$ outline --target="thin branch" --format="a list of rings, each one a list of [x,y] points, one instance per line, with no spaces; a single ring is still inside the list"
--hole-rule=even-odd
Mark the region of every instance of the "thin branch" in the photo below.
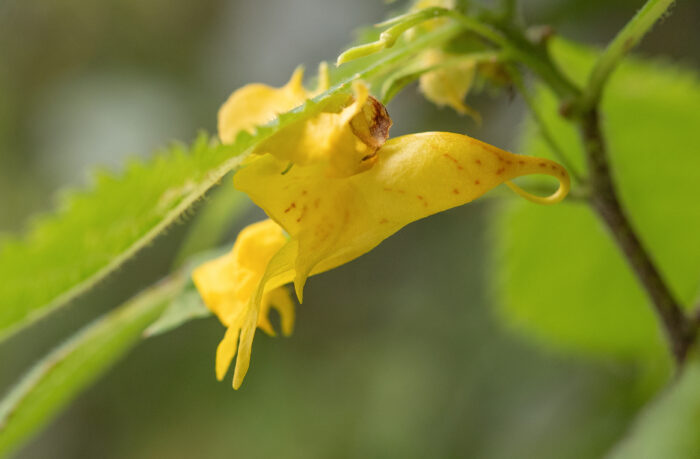
[[[682,365],[697,332],[697,321],[685,314],[630,222],[618,198],[610,169],[605,140],[601,127],[598,108],[603,90],[610,76],[627,52],[635,46],[672,4],[674,0],[648,0],[644,6],[611,42],[595,64],[583,93],[576,105],[579,127],[582,136],[589,172],[589,182],[592,206],[607,226],[652,302],[654,309],[662,324],[672,353],[678,364]]]
[[[607,226],[652,302],[656,313],[662,323],[673,354],[678,364],[682,364],[694,339],[696,328],[692,320],[685,315],[669,288],[631,224],[617,196],[611,173],[603,134],[597,109],[592,109],[580,120],[580,129],[584,144],[589,169],[590,203]]]
[[[534,120],[538,126],[541,135],[554,155],[569,172],[572,178],[579,183],[583,183],[584,181],[581,175],[556,141],[554,137],[549,129],[532,96],[525,86],[521,73],[515,65],[507,65],[507,70],[510,75],[512,81],[518,90],[529,109]]]
[[[580,90],[564,76],[548,57],[543,49],[537,47],[531,43],[520,33],[515,33],[515,29],[503,30],[496,31],[491,27],[477,20],[464,15],[454,10],[448,10],[446,14],[454,19],[467,30],[474,32],[498,46],[502,52],[510,58],[525,65],[547,83],[558,96],[563,99],[573,99],[580,96]]]
[[[589,77],[588,83],[584,91],[579,109],[584,113],[596,107],[601,97],[605,84],[610,76],[627,52],[636,46],[657,21],[669,8],[675,0],[648,0],[646,3],[609,44],[596,63]]]
[[[598,107],[602,91],[608,78],[622,58],[644,35],[672,4],[674,0],[648,0],[646,4],[630,22],[626,25],[601,56],[591,74],[588,85],[577,98],[575,92],[563,93],[560,81],[556,86],[537,69],[532,69],[559,96],[561,103],[574,104],[576,118],[583,141],[588,168],[588,182],[589,202],[606,225],[649,297],[665,332],[671,351],[679,366],[683,363],[690,347],[694,341],[699,323],[694,319],[686,316],[633,227],[618,197],[610,169],[605,139],[601,128]],[[550,62],[543,67],[552,69],[557,80],[561,74],[546,53],[542,54],[540,49],[529,44],[527,49],[523,48],[523,52],[541,55],[541,60]],[[530,65],[528,61],[520,60],[526,65]],[[569,82],[562,76],[562,81]]]

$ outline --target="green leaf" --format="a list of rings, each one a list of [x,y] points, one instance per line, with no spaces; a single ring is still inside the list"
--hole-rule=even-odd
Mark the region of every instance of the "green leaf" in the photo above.
[[[585,354],[649,359],[650,355],[665,355],[664,343],[648,299],[603,225],[585,203],[568,202],[554,207],[539,207],[521,200],[505,206],[498,219],[498,259],[497,288],[503,303],[502,316],[514,328],[549,346]],[[602,109],[604,129],[608,139],[614,178],[618,184],[622,201],[633,223],[678,299],[689,306],[697,296],[700,278],[700,207],[697,203],[700,187],[697,177],[700,161],[696,146],[700,144],[700,83],[695,72],[665,63],[628,59],[614,75],[605,93]],[[558,103],[552,94],[541,89],[537,98],[550,129],[565,152],[582,168],[582,153],[578,135],[569,123],[558,115]],[[552,50],[560,65],[578,81],[584,81],[595,57],[595,52],[556,41]],[[553,157],[533,123],[527,123],[519,152],[531,155]]]
[[[145,330],[144,335],[146,337],[154,336],[168,332],[194,319],[207,317],[211,315],[211,311],[206,308],[198,292],[192,288],[184,292],[172,301],[168,307],[158,319]]]
[[[409,58],[422,48],[439,44],[455,35],[460,30],[451,24],[408,43],[403,43],[375,55],[341,67],[333,76],[336,86],[257,130],[254,134],[242,132],[232,145],[222,146],[201,135],[189,148],[175,144],[147,163],[130,163],[121,177],[99,174],[93,189],[64,195],[60,211],[37,221],[32,231],[24,237],[5,240],[0,246],[0,340],[82,294],[119,267],[127,259],[149,244],[161,233],[185,214],[204,194],[227,174],[238,167],[248,151],[278,130],[294,122],[298,122],[322,111],[331,111],[345,100],[341,93],[349,91],[349,83],[356,78],[372,79]]]
[[[697,358],[690,361],[677,381],[642,413],[634,424],[629,435],[608,455],[609,459],[668,458],[679,459],[695,459],[700,457],[700,436],[698,432],[700,424],[700,362]]]
[[[0,457],[7,455],[18,447],[51,419],[81,391],[100,376],[141,339],[143,330],[156,319],[174,297],[179,294],[184,283],[182,277],[174,277],[154,288],[146,291],[124,305],[114,310],[83,329],[36,364],[7,395],[0,403]]]

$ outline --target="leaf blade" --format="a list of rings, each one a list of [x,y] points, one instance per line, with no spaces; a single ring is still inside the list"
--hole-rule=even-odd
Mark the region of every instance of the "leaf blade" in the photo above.
[[[547,346],[584,355],[627,358],[646,362],[666,358],[666,349],[649,301],[605,228],[588,208],[571,202],[545,210],[519,201],[506,206],[498,218],[498,248],[501,265],[496,274],[502,297],[501,315],[509,326]],[[695,107],[700,103],[700,80],[695,72],[666,64],[628,59],[612,78],[603,102],[603,118],[614,174],[622,200],[634,225],[674,292],[683,304],[690,305],[696,297],[700,280],[700,244],[696,236],[700,228],[700,211],[691,197],[700,195],[700,186],[693,176],[700,166],[700,160],[689,146],[700,142],[700,133],[693,127],[700,123],[700,115]],[[541,90],[537,97],[551,131],[560,145],[581,164],[583,156],[577,133],[569,123],[558,115],[558,103],[552,94]],[[554,55],[575,80],[583,81],[594,61],[595,51],[556,41]],[[552,156],[551,152],[531,123],[526,126],[522,142],[522,153],[538,156]]]
[[[159,316],[169,303],[181,290],[184,283],[182,277],[173,277],[168,281],[148,290],[87,326],[32,367],[0,402],[0,457],[8,454],[19,447],[35,431],[42,427],[77,395],[81,389],[85,388],[115,363],[122,356],[142,339],[142,331]]]
[[[680,378],[638,416],[629,434],[610,452],[609,459],[631,459],[644,457],[657,458],[692,459],[700,456],[700,435],[697,434],[700,420],[700,363],[695,357],[684,369]]]

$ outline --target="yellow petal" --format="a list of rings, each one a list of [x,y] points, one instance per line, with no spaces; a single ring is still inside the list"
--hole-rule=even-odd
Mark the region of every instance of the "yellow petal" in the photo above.
[[[236,353],[238,340],[240,331],[239,327],[228,327],[224,336],[224,337],[217,347],[216,358],[216,374],[217,380],[221,381],[224,377]]]
[[[328,66],[326,62],[319,63],[318,85],[315,91],[308,91],[302,86],[304,73],[303,67],[297,67],[288,82],[284,86],[277,88],[258,83],[248,84],[234,91],[220,109],[218,115],[218,127],[219,137],[222,143],[232,143],[240,131],[253,132],[256,127],[271,122],[280,114],[288,111],[302,104],[305,100],[313,97],[329,89],[329,80]]]
[[[296,251],[296,241],[288,241],[281,249],[276,252],[267,265],[263,275],[258,282],[256,292],[250,297],[247,317],[241,333],[240,344],[233,382],[234,390],[239,388],[248,370],[255,328],[255,315],[260,309],[265,292],[276,288],[289,282],[294,274],[292,264],[297,252]],[[286,317],[287,323],[289,323],[289,317]]]
[[[287,241],[282,229],[270,219],[250,225],[242,230],[237,239],[231,252],[216,259],[210,261],[196,268],[193,273],[193,280],[205,304],[225,325],[230,326],[233,320],[240,315],[240,311],[247,307],[248,301],[257,289],[258,283],[266,269],[270,259]]]
[[[436,69],[425,73],[419,78],[419,87],[426,98],[438,106],[449,106],[459,113],[469,115],[480,124],[481,119],[479,113],[474,110],[463,102],[472,86],[476,73],[477,65],[476,61],[465,60],[458,64]],[[448,57],[443,51],[434,49],[426,51],[422,55],[423,64],[427,66],[436,65]]]
[[[279,287],[268,291],[263,295],[258,323],[258,327],[270,335],[275,337],[275,332],[269,320],[269,314],[271,309],[275,309],[280,316],[282,332],[284,336],[290,336],[293,330],[295,317],[294,303],[286,287]]]
[[[238,172],[234,178],[235,186],[246,193],[290,234],[291,240],[298,243],[295,265],[295,287],[300,297],[306,277],[345,263],[367,252],[408,223],[447,209],[467,203],[503,182],[523,175],[544,174],[553,176],[560,181],[560,189],[547,203],[558,202],[568,193],[569,177],[564,168],[549,160],[512,154],[464,135],[435,132],[409,135],[389,140],[378,152],[376,163],[367,171],[346,178],[328,177],[320,165],[296,166],[284,174],[286,163],[271,155],[264,156]]]
[[[235,309],[235,273],[236,262],[231,253],[227,255],[211,260],[195,269],[193,273],[193,279],[196,285],[204,303],[221,321],[225,323],[223,318],[229,315],[231,310]]]
[[[308,95],[302,84],[304,71],[302,67],[298,67],[294,72],[288,83],[282,87],[276,88],[267,85],[256,83],[246,85],[232,93],[220,109],[218,115],[218,130],[220,139],[224,143],[234,143],[237,134],[241,131],[247,131],[252,132],[256,126],[265,124],[275,119],[279,114],[290,110],[301,104],[307,99]]]
[[[295,123],[281,130],[256,148],[255,153],[259,154],[270,153],[282,160],[303,166],[319,163],[324,163],[326,175],[341,177],[352,175],[372,167],[377,149],[382,145],[388,137],[391,121],[383,105],[369,95],[368,89],[362,82],[356,81],[353,85],[354,96],[349,97],[347,106],[338,113],[321,113],[310,119]]]
[[[311,96],[314,97],[319,94],[328,90],[330,86],[330,79],[329,70],[327,62],[323,61],[319,64],[318,73],[318,79],[317,88]]]
[[[299,300],[303,300],[302,293],[304,281],[314,266],[332,253],[339,243],[338,238],[344,230],[344,225],[350,222],[348,218],[350,210],[360,207],[359,203],[355,203],[356,195],[347,178],[339,178],[327,177],[324,164],[318,164],[304,167],[296,166],[283,175],[285,163],[268,154],[237,173],[234,177],[235,186],[244,191],[275,220],[279,222],[298,244],[295,261],[293,267],[296,272],[295,286]]]
[[[248,368],[252,343],[256,326],[261,320],[259,315],[269,313],[269,305],[261,306],[261,299],[265,293],[264,288],[268,283],[269,276],[265,277],[272,259],[288,242],[281,227],[270,219],[247,226],[239,235],[231,252],[223,256],[199,266],[193,273],[193,280],[205,304],[228,328],[226,333],[217,350],[216,367],[217,378],[223,378],[234,356],[238,355],[234,377],[234,385],[239,386]],[[283,319],[283,331],[285,320],[289,323],[290,307],[293,321],[293,306],[283,302],[278,293],[274,293],[269,299],[274,301]],[[283,285],[270,283],[270,289]],[[264,277],[263,290],[257,295]],[[292,280],[289,273],[285,282]]]
[[[258,312],[252,308],[247,313],[241,331],[239,347],[235,367],[233,381],[233,388],[238,389],[241,385],[249,367],[252,350],[252,344],[256,328]]]
[[[284,336],[290,336],[293,330],[295,316],[294,303],[290,296],[288,289],[284,287],[278,287],[263,293],[257,327],[271,336],[276,335],[269,318],[270,309],[276,309],[281,319],[281,328]]]

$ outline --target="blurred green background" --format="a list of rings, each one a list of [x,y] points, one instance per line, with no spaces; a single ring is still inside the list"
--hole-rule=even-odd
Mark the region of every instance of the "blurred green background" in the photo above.
[[[310,279],[292,339],[256,338],[251,370],[238,393],[214,378],[214,352],[224,330],[214,318],[196,321],[163,336],[145,341],[15,456],[24,458],[269,457],[376,457],[583,458],[600,456],[621,433],[649,393],[635,368],[614,362],[584,362],[543,350],[504,331],[493,313],[496,305],[489,289],[491,218],[498,209],[498,198],[471,204],[410,225],[369,254],[348,265]],[[88,186],[89,171],[99,167],[118,172],[127,158],[147,154],[170,139],[191,140],[201,127],[214,133],[217,108],[232,90],[252,80],[280,86],[299,62],[312,71],[320,59],[334,60],[359,26],[376,22],[397,6],[374,2],[302,0],[168,2],[164,0],[0,0],[0,233],[23,231],[36,213],[51,210],[55,193],[64,186]],[[128,264],[90,295],[0,346],[0,392],[4,392],[26,368],[82,324],[117,305],[168,272],[175,248],[187,230],[186,221]],[[506,94],[474,96],[469,102],[484,115],[484,127],[427,104],[412,86],[389,105],[395,135],[427,129],[464,132],[504,148],[514,149],[524,110],[521,101]],[[552,24],[564,36],[603,45],[643,2],[637,1],[521,1],[528,22]],[[698,66],[700,3],[680,1],[673,14],[644,41],[641,53],[660,54]],[[262,216],[253,209],[230,226],[231,240],[242,226]]]

